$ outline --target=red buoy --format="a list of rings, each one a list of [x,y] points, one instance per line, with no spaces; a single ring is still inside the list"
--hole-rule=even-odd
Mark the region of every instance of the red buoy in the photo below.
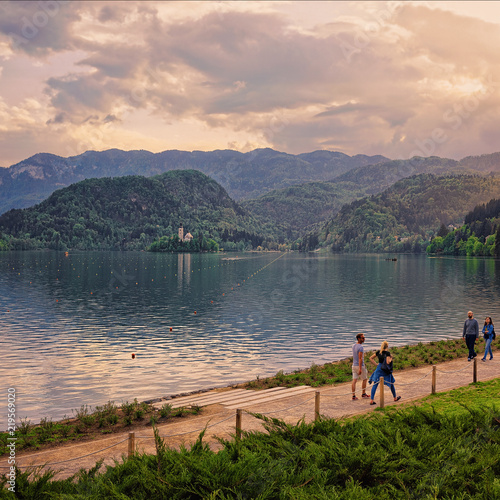
[[[135,353],[132,353],[131,355],[132,359],[135,359]]]

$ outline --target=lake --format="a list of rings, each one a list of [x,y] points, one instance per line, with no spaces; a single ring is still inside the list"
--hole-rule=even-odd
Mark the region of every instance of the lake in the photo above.
[[[379,255],[347,255],[287,253],[165,254],[138,252],[40,252],[0,252],[0,343],[3,360],[0,371],[4,392],[10,387],[16,388],[18,418],[28,417],[34,423],[45,417],[60,419],[83,404],[98,405],[111,400],[117,402],[143,400],[229,384],[324,363],[349,356],[357,333],[365,332],[367,348],[375,348],[386,338],[392,346],[460,336],[467,311],[472,308],[481,326],[486,315],[499,318],[500,261],[492,259],[441,257],[432,259],[424,255],[399,255],[396,262]],[[5,412],[0,417],[0,429],[5,428]]]

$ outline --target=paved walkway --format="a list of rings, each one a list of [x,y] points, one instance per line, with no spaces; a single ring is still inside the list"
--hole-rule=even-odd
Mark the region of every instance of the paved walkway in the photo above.
[[[306,422],[313,421],[315,414],[315,392],[320,391],[320,413],[326,417],[339,418],[372,411],[379,406],[369,406],[369,399],[351,400],[351,383],[345,383],[334,387],[311,388],[307,387],[289,389],[279,388],[263,391],[226,388],[167,401],[176,406],[196,404],[204,407],[202,413],[195,417],[184,418],[158,426],[160,432],[169,447],[178,447],[182,444],[187,445],[194,442],[200,432],[207,426],[204,440],[215,450],[222,448],[214,436],[229,438],[235,434],[236,408],[243,408],[242,427],[244,431],[262,431],[262,422],[247,412],[266,414],[293,424],[304,418]],[[45,464],[58,472],[55,478],[66,478],[82,468],[89,469],[98,459],[105,458],[104,463],[110,465],[127,453],[128,442],[128,431],[90,442],[66,445],[34,453],[18,453],[15,460],[18,466]],[[395,372],[397,394],[403,396],[399,403],[393,403],[389,389],[385,387],[385,398],[386,406],[395,404],[400,405],[431,394],[432,366],[418,368]],[[470,384],[473,380],[473,363],[468,363],[465,358],[437,365],[437,393]],[[477,380],[484,381],[500,377],[500,355],[498,360],[477,363]],[[141,452],[154,453],[155,449],[152,428],[136,430],[136,448]],[[7,457],[1,457],[0,466],[7,466]],[[360,382],[358,382],[357,395],[361,395]],[[375,398],[379,403],[380,387]],[[166,400],[156,404],[160,407]]]

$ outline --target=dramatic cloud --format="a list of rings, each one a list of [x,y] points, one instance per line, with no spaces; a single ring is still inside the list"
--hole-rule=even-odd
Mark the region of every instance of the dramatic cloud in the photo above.
[[[0,89],[1,101],[0,162],[5,167],[41,150],[63,155],[81,153],[85,148],[102,149],[117,147],[154,150],[235,148],[242,150],[267,146],[293,153],[324,149],[339,150],[349,154],[382,154],[392,158],[434,154],[454,158],[496,151],[500,100],[496,56],[500,43],[500,23],[490,22],[486,10],[496,6],[480,4],[474,17],[466,9],[468,3],[408,2],[81,2],[42,1],[38,2],[0,2]]]

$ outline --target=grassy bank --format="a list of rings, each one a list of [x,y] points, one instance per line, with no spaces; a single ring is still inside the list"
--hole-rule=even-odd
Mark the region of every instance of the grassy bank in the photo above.
[[[101,471],[100,462],[92,471],[82,472],[67,480],[51,481],[52,473],[33,474],[17,472],[17,497],[4,489],[0,495],[5,498],[126,499],[309,499],[341,500],[430,499],[500,499],[500,407],[498,403],[500,380],[494,380],[426,398],[418,405],[378,410],[367,415],[342,421],[323,419],[315,423],[290,425],[278,420],[263,417],[268,433],[244,433],[242,440],[219,440],[224,448],[215,454],[203,441],[203,432],[191,449],[171,450],[156,436],[156,455],[138,455]]]
[[[308,369],[295,371],[291,374],[280,371],[273,377],[258,378],[242,385],[249,388],[260,388],[264,389],[280,386],[292,387],[305,384],[315,387],[326,385],[334,385],[340,383],[352,381],[352,357],[342,360],[322,365],[313,365]],[[463,338],[455,339],[435,341],[428,343],[419,343],[415,345],[407,345],[399,347],[390,347],[390,351],[394,358],[394,370],[402,370],[427,365],[437,364],[459,358],[466,358],[468,354]],[[479,339],[476,343],[476,352],[484,353],[484,339]],[[368,363],[368,357],[376,351],[365,351],[365,363]],[[492,346],[494,352],[496,347]]]

